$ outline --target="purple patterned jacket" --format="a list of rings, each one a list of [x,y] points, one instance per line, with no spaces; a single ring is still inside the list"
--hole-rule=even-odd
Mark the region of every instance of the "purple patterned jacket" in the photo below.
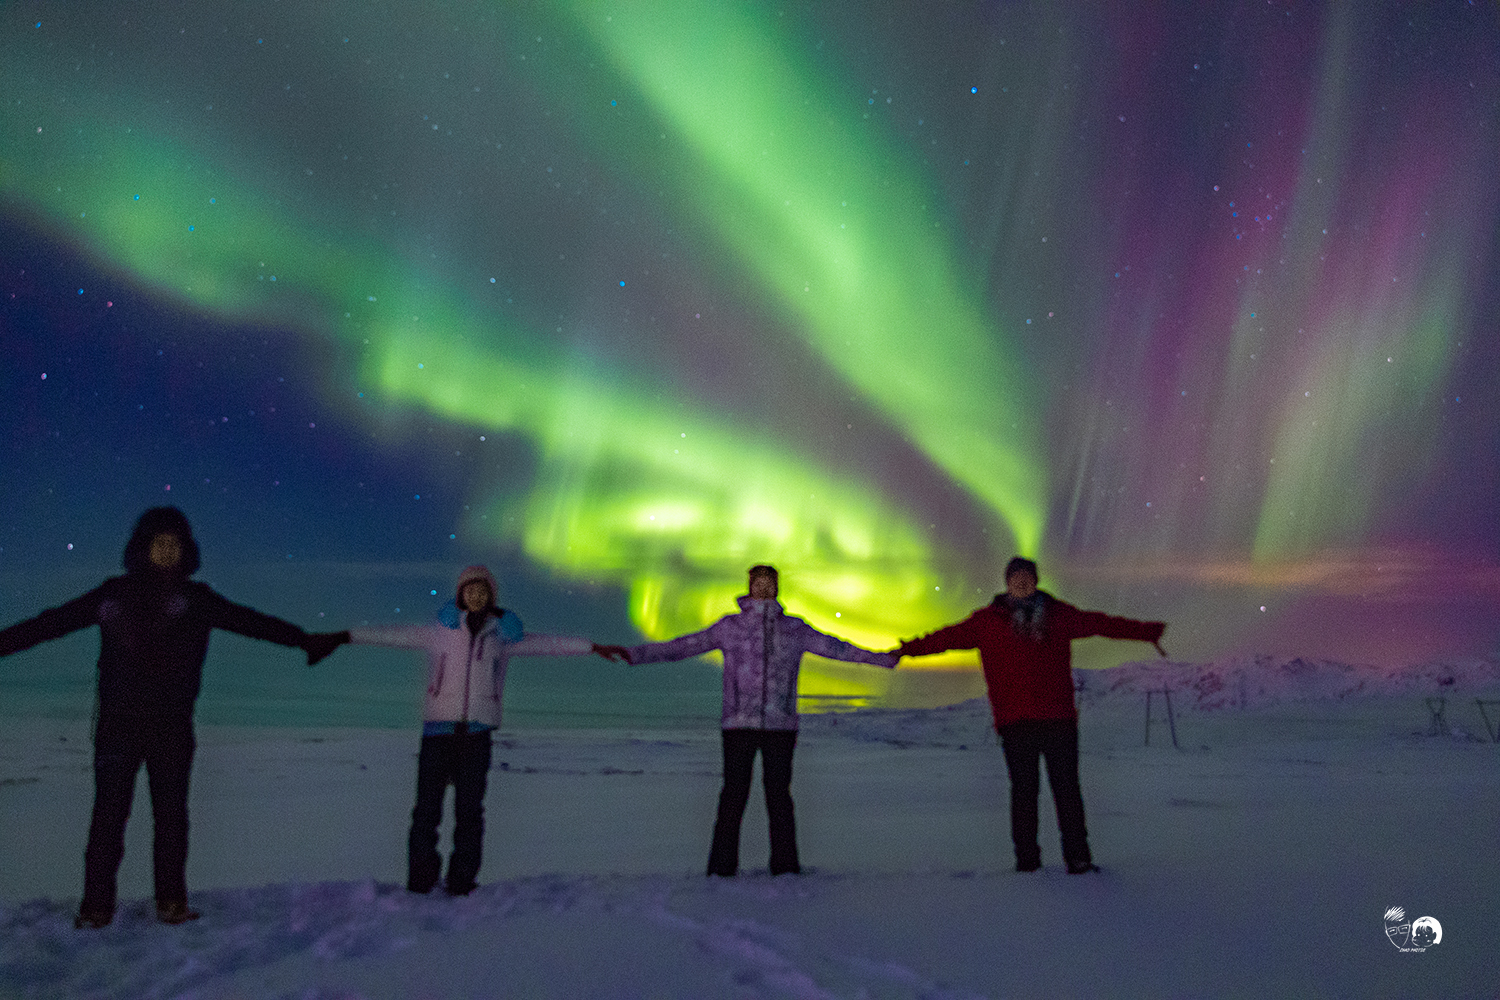
[[[632,664],[685,659],[717,648],[724,653],[722,729],[797,730],[797,679],[804,651],[828,658],[892,668],[898,659],[886,653],[871,651],[818,631],[800,618],[784,614],[782,607],[775,599],[756,600],[744,595],[737,599],[742,612],[722,618],[707,629],[668,641],[638,645],[627,650]]]

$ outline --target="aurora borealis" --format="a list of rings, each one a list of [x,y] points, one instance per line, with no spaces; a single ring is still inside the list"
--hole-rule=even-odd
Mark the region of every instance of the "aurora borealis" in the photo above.
[[[751,562],[782,566],[789,611],[876,648],[961,616],[999,587],[998,568],[1016,550],[1042,559],[1044,583],[1070,599],[1173,622],[1167,645],[1184,657],[1263,647],[1354,658],[1493,654],[1500,639],[1497,323],[1500,319],[1500,15],[1495,4],[1387,5],[1073,6],[556,3],[115,4],[105,13],[52,2],[0,6],[0,195],[3,199],[8,538],[0,548],[1,618],[19,619],[114,565],[127,523],[150,503],[178,502],[248,583],[239,600],[278,593],[272,561],[291,554],[300,593],[333,619],[425,609],[455,567],[479,558],[507,568],[518,607],[550,628],[676,635],[727,612]],[[271,608],[311,627],[312,604]]]

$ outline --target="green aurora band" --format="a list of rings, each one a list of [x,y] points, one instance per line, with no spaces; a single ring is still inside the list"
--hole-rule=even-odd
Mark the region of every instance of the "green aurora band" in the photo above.
[[[1005,341],[954,267],[955,251],[932,207],[940,200],[882,134],[828,99],[840,89],[793,59],[794,45],[775,36],[770,13],[750,5],[632,4],[623,11],[612,5],[582,2],[573,5],[588,34],[694,155],[688,174],[700,180],[679,186],[698,214],[801,322],[797,328],[828,363],[873,401],[943,469],[1006,522],[1020,550],[1034,556],[1042,543],[1048,479],[1024,371],[999,345]],[[635,142],[653,138],[637,129]]]
[[[818,625],[876,647],[966,610],[966,598],[949,589],[930,539],[869,482],[836,479],[790,444],[732,426],[718,415],[652,402],[652,386],[578,369],[531,330],[511,327],[462,289],[418,269],[345,220],[299,206],[295,213],[210,154],[157,127],[113,124],[103,96],[80,91],[49,113],[46,128],[31,128],[16,103],[5,111],[7,131],[29,137],[0,162],[0,190],[76,242],[168,297],[240,322],[277,324],[366,346],[362,373],[390,397],[483,429],[525,433],[537,446],[542,465],[521,517],[486,522],[516,523],[527,555],[572,577],[627,583],[633,620],[651,638],[700,627],[731,607],[749,561],[772,561],[794,569],[798,610]],[[900,212],[876,226],[885,192],[858,147],[841,153],[837,138],[810,135],[805,146],[785,145],[770,180],[734,165],[727,149],[719,149],[720,173],[742,187],[764,224],[751,235],[742,213],[727,214],[722,231],[781,294],[800,304],[810,341],[933,448],[957,469],[964,445],[983,455],[962,478],[1006,517],[1025,546],[1034,549],[1042,531],[1040,463],[1029,476],[994,474],[1030,466],[1017,450],[995,445],[986,427],[996,419],[926,372],[940,359],[915,358],[900,324],[951,326],[975,356],[997,365],[974,306],[961,301],[930,223]],[[856,217],[829,206],[811,217],[775,212],[748,195],[767,185],[823,205],[864,196],[866,240],[835,219]],[[799,158],[860,180],[833,186],[799,179]],[[939,368],[965,370],[972,358],[945,356]],[[1026,497],[1004,487],[1011,479],[1035,486]],[[31,64],[32,79],[48,79],[47,67]],[[970,382],[973,395],[1000,389]],[[837,691],[838,678],[823,678],[821,688]]]
[[[1454,334],[1474,324],[1473,277],[1497,204],[1483,161],[1492,131],[1438,91],[1390,85],[1419,141],[1352,129],[1367,101],[1352,14],[1331,11],[1318,93],[1286,92],[1294,111],[1311,97],[1305,132],[1219,166],[1188,160],[1166,182],[1133,172],[1129,141],[1156,142],[1148,115],[1109,114],[1109,140],[1065,125],[1085,77],[1106,87],[1126,70],[1091,67],[1081,24],[1036,20],[1039,43],[1009,48],[991,82],[1023,80],[966,144],[1014,167],[1015,149],[1068,180],[1069,197],[991,192],[974,204],[949,203],[916,147],[797,32],[814,23],[749,4],[474,3],[454,8],[396,0],[379,5],[312,5],[263,15],[257,4],[126,6],[118,23],[57,3],[34,16],[3,6],[0,199],[163,297],[228,319],[319,336],[359,360],[328,392],[353,421],[412,410],[531,443],[539,465],[520,500],[473,482],[466,538],[486,535],[569,578],[624,587],[633,621],[653,639],[700,627],[728,609],[750,561],[782,564],[792,605],[817,625],[877,648],[967,612],[983,583],[975,564],[1013,550],[1045,557],[1065,577],[1071,553],[1097,567],[1201,559],[1251,572],[1357,551],[1394,508],[1389,484],[1423,478],[1444,435],[1443,388],[1463,356]],[[608,319],[587,272],[636,267],[670,269],[649,309],[679,309],[677,295],[754,312],[733,335],[765,334],[769,359],[821,367],[813,380],[884,422],[876,436],[903,441],[975,502],[952,535],[936,529],[878,468],[840,464],[828,441],[762,427],[713,399],[713,374],[673,372],[671,330],[638,362],[626,349],[655,330]],[[1040,263],[963,244],[964,220],[1003,201],[1019,233],[1035,218],[1062,231]],[[1001,300],[1077,313],[1023,337],[994,318]],[[1118,259],[1135,265],[1118,310],[1088,270]],[[1231,222],[1235,199],[1274,197],[1275,224]],[[502,210],[538,215],[526,245],[505,244]],[[487,197],[497,206],[479,237],[450,218]],[[539,294],[512,311],[479,273]],[[648,247],[617,237],[624,217],[647,231]],[[589,262],[550,271],[553,248]],[[1166,146],[1217,156],[1217,140]],[[592,348],[622,345],[614,363],[595,363]],[[553,163],[575,191],[551,192]],[[383,405],[353,406],[356,387]]]

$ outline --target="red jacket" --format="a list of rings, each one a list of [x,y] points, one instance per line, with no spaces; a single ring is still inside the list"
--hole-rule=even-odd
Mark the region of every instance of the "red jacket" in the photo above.
[[[1071,668],[1071,640],[1095,636],[1156,642],[1166,629],[1164,623],[1139,621],[1080,609],[1041,591],[1045,605],[1040,639],[1014,630],[1005,596],[999,594],[991,605],[978,609],[966,619],[904,644],[902,655],[927,655],[953,649],[978,648],[996,727],[1020,720],[1070,719],[1077,717]]]

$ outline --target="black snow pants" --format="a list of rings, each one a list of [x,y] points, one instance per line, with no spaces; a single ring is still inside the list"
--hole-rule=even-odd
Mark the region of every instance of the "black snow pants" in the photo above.
[[[723,786],[720,795],[707,871],[708,875],[733,876],[737,873],[741,825],[750,792],[754,759],[757,750],[761,751],[764,791],[769,823],[771,850],[769,865],[772,875],[800,872],[796,840],[794,810],[790,789],[793,756],[797,735],[796,730],[727,729],[722,731],[723,753]]]
[[[491,730],[423,736],[419,753],[417,791],[409,837],[409,869],[407,889],[425,894],[437,885],[443,864],[437,848],[445,792],[450,783],[455,788],[455,825],[446,881],[447,892],[463,895],[473,890],[481,861],[484,827],[484,798],[492,756]]]
[[[84,892],[80,912],[113,913],[117,902],[117,876],[124,852],[124,832],[132,805],[137,775],[143,762],[147,771],[154,823],[154,866],[155,896],[158,904],[186,903],[187,895],[185,873],[188,845],[188,800],[190,772],[196,744],[191,716],[160,718],[101,714],[96,724],[94,757],[95,797],[85,853]]]
[[[1063,858],[1066,863],[1090,863],[1092,859],[1089,847],[1078,771],[1079,739],[1076,719],[1051,719],[1047,720],[1023,720],[1007,724],[999,729],[1010,778],[1010,799],[1012,835],[1018,868],[1034,868],[1041,863],[1038,839],[1039,760],[1044,757],[1060,830]]]

